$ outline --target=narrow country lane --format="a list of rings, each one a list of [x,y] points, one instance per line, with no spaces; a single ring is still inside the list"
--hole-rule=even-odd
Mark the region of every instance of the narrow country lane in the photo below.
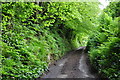
[[[88,59],[88,56],[85,52],[85,47],[80,47],[80,48],[67,54],[64,56],[63,57],[63,58],[55,62],[53,65],[49,66],[49,71],[40,78],[97,78],[97,79],[99,78],[97,74],[91,66]]]

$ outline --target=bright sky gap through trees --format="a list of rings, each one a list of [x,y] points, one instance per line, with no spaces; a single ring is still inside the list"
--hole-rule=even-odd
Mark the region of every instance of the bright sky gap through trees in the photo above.
[[[109,1],[103,0],[99,0],[100,3],[102,3],[98,6],[102,9],[104,9],[108,4],[109,6]]]

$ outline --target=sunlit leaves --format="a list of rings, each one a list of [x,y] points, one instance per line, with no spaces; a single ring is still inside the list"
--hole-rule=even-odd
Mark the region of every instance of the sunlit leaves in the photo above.
[[[72,48],[75,48],[81,46],[85,46],[87,41],[88,35],[88,33],[96,26],[94,26],[97,15],[99,11],[98,7],[98,3],[82,3],[72,2],[68,3],[64,2],[39,2],[39,4],[37,4],[33,2],[10,2],[8,3],[3,3],[2,6],[2,41],[3,47],[2,45],[3,63],[3,79],[26,79],[35,78],[41,75],[47,69],[49,61],[48,62],[47,56],[52,54],[53,55],[55,60],[62,56],[64,53]]]

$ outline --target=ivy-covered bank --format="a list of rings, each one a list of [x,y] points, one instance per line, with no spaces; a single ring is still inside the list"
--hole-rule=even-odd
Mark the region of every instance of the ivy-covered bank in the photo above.
[[[88,36],[93,30],[96,26],[97,23],[98,25],[97,19],[96,21],[99,12],[98,3],[91,2],[87,3],[82,3],[68,2],[70,3],[64,2],[38,2],[40,3],[32,2],[5,2],[1,4],[2,8],[2,24],[1,22],[2,28],[1,30],[2,34],[2,39],[0,43],[2,46],[1,51],[2,49],[2,55],[0,55],[2,64],[1,71],[3,80],[9,80],[14,79],[18,80],[20,79],[24,80],[33,79],[39,77],[43,72],[47,70],[48,65],[50,62],[59,58],[65,53],[70,50],[76,48],[80,46],[85,46],[87,41]]]
[[[120,78],[120,1],[118,2],[111,2],[107,8],[103,10],[103,12],[98,19],[99,25],[92,35],[90,36],[87,46],[88,51],[91,62],[93,65],[103,77],[109,78],[111,80],[119,80]]]

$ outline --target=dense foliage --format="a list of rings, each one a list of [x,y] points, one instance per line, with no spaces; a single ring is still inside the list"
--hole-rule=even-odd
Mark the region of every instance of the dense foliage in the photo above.
[[[49,64],[51,62],[59,58],[64,55],[67,51],[71,50],[80,46],[85,46],[88,40],[88,42],[87,47],[90,59],[91,62],[96,69],[101,73],[103,77],[106,77],[113,80],[119,80],[120,76],[120,71],[119,67],[120,63],[120,2],[111,2],[109,6],[105,9],[102,11],[104,12],[99,15],[98,14],[99,12],[98,3],[90,2],[83,2],[79,3],[75,2],[38,2],[40,3],[34,2],[4,2],[6,3],[2,3],[2,22],[0,23],[2,26],[1,31],[2,37],[2,41],[1,39],[0,43],[2,46],[1,50],[2,52],[2,56],[0,53],[0,60],[2,63],[2,67],[0,68],[2,75],[2,79],[4,80],[15,79],[21,79],[23,80],[36,78],[46,71]]]
[[[108,15],[114,18],[115,17],[119,17],[120,15],[120,1],[118,2],[111,2],[109,6],[107,6],[104,10]]]
[[[117,13],[120,13],[120,2],[113,2],[113,3],[111,2],[109,6],[104,10],[106,12],[103,12],[100,16],[98,20],[99,21],[99,25],[96,30],[91,36],[88,42],[87,48],[89,51],[89,53],[90,59],[95,68],[100,72],[98,73],[101,73],[103,77],[106,77],[112,80],[119,80],[120,78],[120,23],[119,25],[120,21],[120,15]],[[115,6],[112,6],[113,5]]]
[[[50,23],[54,23],[54,19],[48,20],[46,18],[49,16],[38,15],[36,16],[36,11],[43,11],[44,9],[40,6],[36,5],[33,3],[21,3],[17,2],[15,3],[8,3],[2,4],[2,9],[3,7],[2,14],[3,17],[2,22],[2,64],[2,73],[3,79],[9,79],[13,78],[18,79],[31,78],[35,78],[41,75],[46,68],[47,70],[47,63],[49,63],[47,60],[47,55],[50,54],[55,54],[56,58],[57,58],[63,54],[67,49],[68,51],[70,47],[66,47],[70,44],[67,43],[65,38],[60,37],[60,36],[57,31],[51,30],[50,29],[48,26],[53,25]],[[38,18],[34,18],[36,17],[40,17]]]
[[[83,46],[87,43],[85,41],[88,37],[88,33],[92,31],[95,27],[96,19],[99,12],[98,5],[98,3],[80,3],[68,2],[70,3],[60,2],[55,3],[53,2],[42,2],[38,3],[28,2],[5,2],[7,3],[2,3],[2,24],[1,22],[2,28],[2,41],[0,42],[2,46],[2,55],[0,55],[2,59],[2,72],[1,70],[3,80],[14,79],[30,79],[39,77],[47,68],[49,63],[52,60],[48,60],[48,55],[52,55],[55,60],[62,56],[66,51],[70,50],[79,46]]]

